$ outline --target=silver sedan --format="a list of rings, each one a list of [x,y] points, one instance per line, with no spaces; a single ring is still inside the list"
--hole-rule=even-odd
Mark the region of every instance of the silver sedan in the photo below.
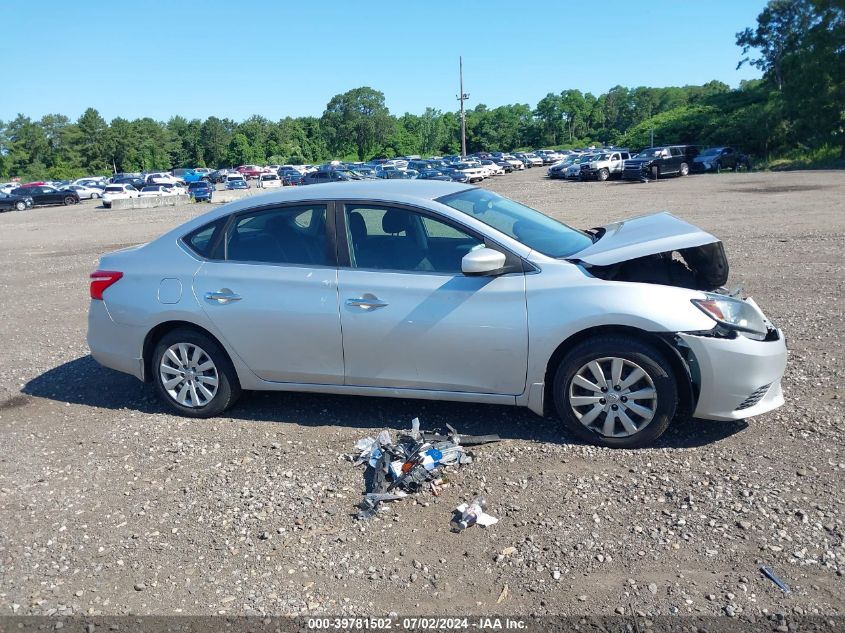
[[[571,435],[614,448],[652,444],[680,410],[703,419],[732,420],[762,414],[784,403],[780,383],[787,357],[784,336],[752,301],[725,291],[729,266],[719,239],[665,212],[580,231],[482,188],[448,182],[383,180],[294,187],[234,202],[189,221],[150,243],[105,255],[92,275],[88,341],[93,357],[101,364],[151,382],[170,409],[192,418],[218,415],[233,404],[243,389],[402,397],[526,406],[540,415],[555,412]]]

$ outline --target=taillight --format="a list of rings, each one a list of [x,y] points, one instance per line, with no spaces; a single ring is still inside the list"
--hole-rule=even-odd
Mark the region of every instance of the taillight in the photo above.
[[[115,283],[123,277],[123,272],[98,270],[90,275],[90,298],[97,300],[103,300],[103,292],[109,287]]]

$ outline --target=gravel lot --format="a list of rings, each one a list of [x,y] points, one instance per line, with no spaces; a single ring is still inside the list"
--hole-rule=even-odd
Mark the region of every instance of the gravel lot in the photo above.
[[[208,208],[204,205],[137,211],[104,211],[92,203],[0,215],[0,337],[4,342],[0,367],[0,614],[340,614],[537,614],[690,613],[702,615],[845,614],[843,391],[843,280],[845,276],[845,172],[754,173],[688,177],[647,184],[548,182],[536,168],[484,184],[581,228],[664,208],[723,238],[731,261],[731,284],[742,284],[787,335],[791,353],[785,384],[787,403],[779,411],[742,423],[677,420],[654,449],[616,452],[572,442],[554,423],[517,408],[368,398],[287,394],[246,394],[227,417],[198,422],[166,414],[148,385],[96,365],[86,350],[87,278],[102,252],[145,241]],[[450,475],[452,483],[438,499],[426,493],[391,505],[369,523],[351,517],[363,487],[362,473],[343,458],[357,439],[384,428],[403,429],[417,415],[426,429],[448,423],[467,433],[500,433],[506,441],[476,449],[476,462]],[[451,508],[479,491],[487,495],[498,525],[450,534]],[[786,596],[757,571],[768,564],[793,588]]]

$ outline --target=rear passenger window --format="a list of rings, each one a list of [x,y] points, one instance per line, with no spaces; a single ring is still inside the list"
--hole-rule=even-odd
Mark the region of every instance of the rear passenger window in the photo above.
[[[226,218],[222,218],[194,231],[184,238],[184,242],[188,245],[189,248],[202,257],[211,258],[211,253],[220,231],[225,223]],[[126,189],[133,189],[130,185]],[[106,191],[114,189],[110,187]]]
[[[326,207],[322,205],[307,205],[269,210],[239,215],[229,228],[225,242],[225,260],[230,261],[317,266],[332,265],[329,255],[326,225]]]

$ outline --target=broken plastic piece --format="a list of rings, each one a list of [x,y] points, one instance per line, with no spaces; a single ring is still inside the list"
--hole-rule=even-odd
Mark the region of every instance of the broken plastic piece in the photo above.
[[[763,566],[760,569],[760,571],[785,593],[790,593],[791,591],[789,586],[776,575],[774,573],[769,567]]]
[[[493,525],[498,522],[498,518],[486,513],[487,506],[486,501],[483,497],[479,497],[468,503],[464,503],[455,508],[455,514],[450,524],[452,530],[458,532],[477,524],[483,527],[488,527]]]

